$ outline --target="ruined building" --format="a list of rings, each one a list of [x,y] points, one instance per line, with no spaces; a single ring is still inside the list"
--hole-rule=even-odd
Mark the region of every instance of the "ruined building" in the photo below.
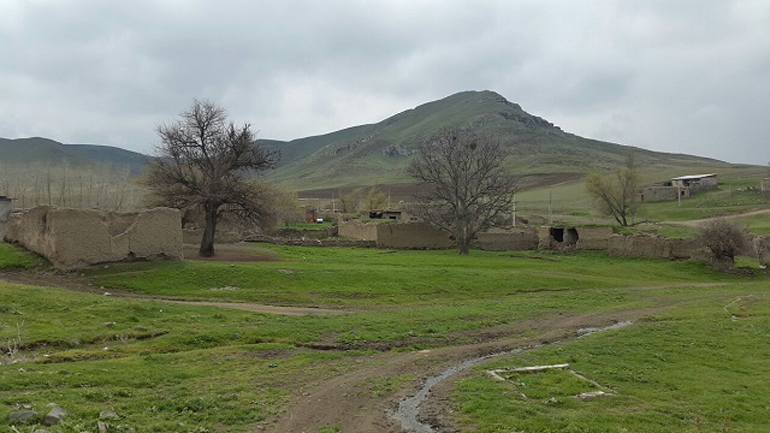
[[[145,259],[161,259],[178,260],[183,258],[181,216],[178,209],[158,208],[136,213],[123,213],[41,206],[26,211],[11,214],[6,226],[5,240],[17,243],[27,249],[47,258],[58,269],[69,270],[100,263]]]
[[[0,240],[2,240],[5,234],[6,228],[7,223],[9,218],[12,211],[12,200],[4,196],[0,196]]]
[[[694,193],[717,189],[718,183],[716,174],[703,174],[699,175],[690,175],[673,178],[671,180],[658,183],[644,187],[639,197],[640,201],[649,202],[676,200],[680,198],[688,198]]]

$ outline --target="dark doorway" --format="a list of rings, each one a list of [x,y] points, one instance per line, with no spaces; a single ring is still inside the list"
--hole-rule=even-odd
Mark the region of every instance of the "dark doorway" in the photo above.
[[[564,240],[564,229],[562,228],[552,228],[554,227],[550,228],[550,234],[551,238],[558,242],[563,242]]]

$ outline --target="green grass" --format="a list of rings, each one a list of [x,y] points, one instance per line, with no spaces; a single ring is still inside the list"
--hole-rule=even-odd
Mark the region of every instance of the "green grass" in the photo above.
[[[458,420],[466,429],[478,432],[524,431],[531,432],[603,432],[632,431],[655,432],[688,431],[722,432],[727,431],[765,432],[770,418],[767,405],[757,403],[770,395],[770,383],[760,379],[770,374],[770,367],[765,361],[770,349],[770,341],[764,337],[770,330],[770,303],[766,283],[756,283],[737,290],[702,290],[698,299],[692,291],[693,301],[684,306],[672,308],[623,329],[583,337],[566,344],[553,345],[496,360],[476,370],[476,374],[460,382],[453,395],[461,413]],[[585,400],[563,397],[564,393],[541,386],[537,389],[539,400],[522,400],[505,383],[493,382],[481,369],[567,362],[578,372],[617,391],[618,396]],[[554,401],[543,401],[552,394],[562,394]]]
[[[658,282],[700,282],[730,278],[703,269],[700,265],[685,262],[677,263],[646,259],[614,259],[602,253],[585,252],[569,255],[538,254],[534,252],[519,254],[515,257],[499,252],[475,251],[469,257],[461,257],[454,251],[396,251],[369,249],[263,246],[275,252],[283,260],[263,263],[220,263],[182,262],[115,264],[106,269],[96,269],[85,272],[101,286],[140,293],[176,296],[192,299],[211,299],[235,301],[264,302],[288,305],[365,308],[375,306],[430,306],[439,303],[472,301],[509,296],[536,291],[569,291],[654,284]],[[214,291],[210,289],[227,285],[238,287],[237,291]],[[620,266],[628,271],[622,274],[615,272]]]
[[[641,216],[649,219],[667,221],[677,221],[707,218],[717,216],[728,215],[760,209],[770,208],[770,202],[758,190],[730,189],[735,187],[720,180],[719,190],[695,194],[690,199],[682,200],[681,206],[675,201],[669,201],[646,203],[642,206]],[[757,183],[758,179],[751,182]]]
[[[402,351],[476,342],[483,332],[514,333],[520,322],[584,313],[604,313],[636,308],[697,302],[697,308],[675,310],[629,328],[629,348],[616,339],[603,344],[599,338],[625,334],[625,329],[527,353],[520,358],[495,361],[498,366],[520,366],[548,360],[572,363],[578,371],[608,386],[617,386],[624,396],[637,392],[630,380],[648,372],[642,366],[673,341],[673,352],[692,346],[702,358],[668,355],[675,369],[703,361],[708,350],[718,354],[715,359],[739,358],[735,368],[758,365],[762,374],[767,347],[763,341],[745,351],[740,345],[766,331],[761,321],[765,310],[746,310],[746,319],[725,324],[736,329],[724,342],[717,321],[706,324],[706,318],[725,314],[721,307],[740,294],[753,293],[759,306],[767,280],[719,274],[696,263],[661,260],[611,258],[597,252],[564,255],[516,254],[475,251],[463,258],[450,251],[392,251],[357,249],[262,246],[273,250],[282,261],[259,263],[182,262],[117,264],[84,272],[95,284],[140,294],[342,308],[348,314],[328,316],[284,316],[142,299],[128,299],[0,282],[0,345],[19,348],[18,353],[0,355],[0,426],[14,409],[25,403],[44,413],[47,402],[56,402],[72,413],[61,429],[65,432],[94,431],[99,411],[113,408],[122,416],[120,423],[145,431],[254,431],[264,421],[278,416],[298,394],[298,384],[310,384],[350,370],[378,365],[369,355],[391,350]],[[457,389],[465,424],[485,428],[484,416],[466,407],[492,399],[507,404],[482,377],[474,377]],[[421,377],[405,374],[372,377],[361,391],[384,398],[414,387]],[[651,392],[674,385],[685,388],[696,379],[707,389],[706,376],[683,376],[683,384],[669,373],[668,382],[649,381],[635,402],[663,410]],[[592,347],[605,357],[550,352],[596,341]],[[537,405],[523,409],[546,427],[564,421],[558,412],[550,422]],[[573,423],[590,425],[590,407],[569,416]],[[546,381],[544,387],[571,393],[575,383]],[[688,417],[699,400],[676,393]],[[314,350],[307,347],[313,341],[338,346],[340,350]],[[749,384],[759,401],[770,395],[768,390]],[[465,394],[467,387],[480,386],[478,403]],[[655,423],[680,427],[653,410]],[[236,292],[210,292],[211,287],[238,286]],[[760,405],[745,403],[747,413],[755,413]],[[698,283],[724,283],[721,287],[697,287]],[[335,431],[339,425],[317,426],[322,431]],[[627,376],[625,368],[639,369],[635,376]],[[734,314],[743,315],[744,304],[739,304]],[[499,421],[509,422],[505,411]]]
[[[759,234],[764,235],[770,235],[770,213],[766,213],[764,214],[747,216],[738,218],[739,222],[745,225],[750,232]]]
[[[14,245],[6,243],[0,241],[0,270],[5,269],[28,269],[37,266],[42,265],[46,262],[37,256],[22,249]]]
[[[552,369],[534,372],[511,372],[503,374],[501,376],[514,386],[516,390],[528,399],[546,400],[552,398],[556,399],[561,398],[573,397],[583,393],[601,390],[593,384],[577,377],[568,371],[563,369]]]
[[[227,431],[242,431],[276,413],[294,385],[294,376],[301,375],[306,379],[323,376],[347,368],[345,358],[362,354],[355,351],[313,351],[297,349],[297,344],[310,335],[298,336],[292,318],[205,307],[191,307],[158,302],[130,300],[4,283],[0,283],[2,306],[0,310],[0,341],[18,341],[21,351],[14,358],[23,362],[0,366],[0,420],[18,404],[30,404],[39,411],[45,411],[45,404],[54,401],[72,413],[71,420],[64,425],[65,432],[93,429],[100,410],[114,408],[126,423],[146,431],[192,431],[197,426],[212,428],[227,426]],[[330,362],[329,371],[323,371],[317,365]],[[4,352],[0,364],[12,361]]]
[[[302,230],[321,230],[329,228],[333,226],[335,222],[329,221],[325,221],[321,223],[286,223],[280,227],[283,228],[288,228]]]

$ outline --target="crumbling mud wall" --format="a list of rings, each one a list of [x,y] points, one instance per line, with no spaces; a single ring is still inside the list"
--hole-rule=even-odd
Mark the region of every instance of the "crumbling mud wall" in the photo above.
[[[376,241],[378,247],[400,249],[441,249],[453,247],[454,243],[447,232],[435,228],[423,222],[408,222],[404,223],[376,224]]]
[[[353,219],[345,221],[343,219],[339,219],[338,226],[338,235],[348,238],[369,241],[377,241],[378,231],[378,223],[374,222],[365,222]]]
[[[579,239],[577,240],[576,247],[579,250],[607,250],[610,237],[614,235],[614,229],[611,227],[578,227],[576,229],[579,235]]]
[[[12,211],[12,201],[4,198],[5,197],[0,197],[0,240],[2,240],[5,234],[6,230],[7,223]]]
[[[164,259],[177,260],[182,259],[182,232],[180,211],[168,208],[157,208],[137,213],[122,213],[40,206],[25,212],[12,214],[5,236],[6,240],[16,243],[49,259],[56,268],[67,270],[100,263],[144,259]]]
[[[700,247],[694,239],[673,238],[670,239],[652,236],[629,236],[615,235],[610,238],[608,245],[608,253],[613,256],[636,257],[652,257],[672,259],[689,259],[699,257],[698,249]]]
[[[766,266],[770,265],[770,237],[758,236],[753,239],[752,243],[754,248],[754,252],[762,265]]]
[[[691,259],[696,256],[696,252],[701,246],[695,239],[687,238],[669,238],[668,241],[671,249],[669,258],[679,260],[684,260]]]
[[[539,239],[537,233],[533,228],[511,229],[501,229],[493,228],[486,232],[478,233],[477,238],[474,242],[475,247],[483,250],[502,251],[514,251],[537,250]]]
[[[608,246],[608,253],[613,256],[632,257],[646,257],[669,258],[671,255],[671,247],[669,242],[664,238],[648,236],[632,236],[614,235],[609,239]]]
[[[538,227],[538,249],[560,250],[576,248],[581,237],[581,233],[579,231],[583,228],[569,227],[545,226]]]

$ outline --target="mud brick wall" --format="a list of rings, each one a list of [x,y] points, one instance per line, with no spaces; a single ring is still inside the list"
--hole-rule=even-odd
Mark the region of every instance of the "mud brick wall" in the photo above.
[[[520,229],[511,229],[507,230],[501,229],[491,229],[486,232],[479,233],[474,243],[475,247],[483,250],[504,251],[514,251],[537,250],[539,238],[536,230],[529,228],[522,228]]]
[[[12,214],[5,236],[6,240],[16,243],[49,259],[56,268],[68,270],[100,263],[142,259],[165,259],[178,260],[183,258],[181,216],[179,210],[167,208],[157,208],[137,213],[121,213],[40,206],[25,212]]]
[[[423,222],[408,222],[406,223],[376,224],[377,232],[376,240],[378,247],[401,249],[441,249],[453,247],[454,243],[450,238],[449,233],[435,228]]]
[[[378,231],[378,223],[374,222],[365,222],[353,219],[344,221],[341,218],[338,223],[338,235],[348,238],[369,241],[377,241]]]
[[[614,231],[612,227],[577,227],[578,239],[575,247],[579,250],[607,250],[610,237],[614,235]]]
[[[0,199],[0,240],[2,240],[5,234],[7,223],[12,211],[12,201],[4,199]]]

